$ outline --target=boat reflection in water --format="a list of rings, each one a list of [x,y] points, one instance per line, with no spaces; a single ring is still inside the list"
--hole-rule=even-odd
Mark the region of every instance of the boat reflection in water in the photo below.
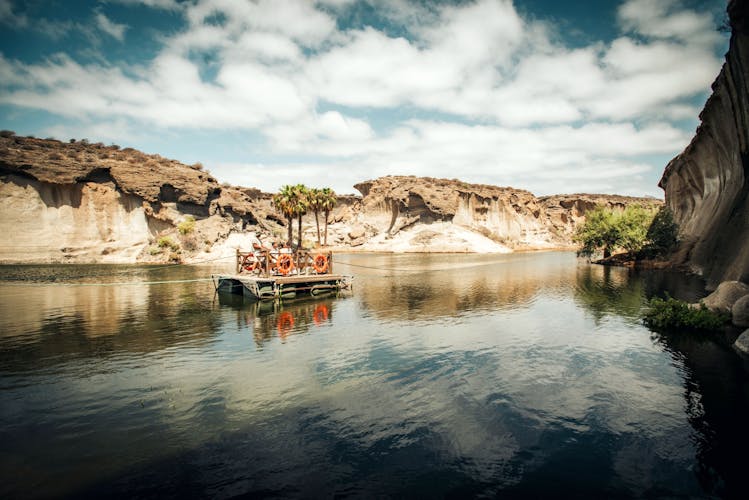
[[[240,295],[219,293],[217,298],[221,306],[236,310],[238,325],[251,329],[256,346],[260,349],[265,344],[277,337],[284,343],[289,336],[306,333],[313,328],[318,328],[331,324],[336,301],[346,298],[332,294],[325,298],[301,299],[280,302],[276,301],[256,301],[245,299]]]

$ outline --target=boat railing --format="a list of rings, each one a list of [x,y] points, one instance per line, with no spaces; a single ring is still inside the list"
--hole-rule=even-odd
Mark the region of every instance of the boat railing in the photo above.
[[[244,251],[237,249],[236,260],[236,271],[238,275],[251,275],[260,277],[285,276],[314,275],[332,274],[333,267],[332,252],[312,250],[299,250],[292,252],[287,249],[262,249],[250,251]]]

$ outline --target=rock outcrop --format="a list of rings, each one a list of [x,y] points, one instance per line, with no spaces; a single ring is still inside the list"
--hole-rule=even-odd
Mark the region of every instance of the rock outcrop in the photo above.
[[[749,295],[749,285],[738,281],[728,281],[720,283],[716,290],[706,297],[701,301],[708,309],[729,313],[730,314],[735,303],[744,296]]]
[[[728,10],[732,31],[729,50],[722,70],[712,86],[713,92],[700,115],[701,123],[693,139],[684,151],[668,164],[659,185],[664,189],[667,204],[671,209],[680,229],[681,244],[674,258],[674,264],[687,266],[705,276],[709,287],[713,288],[722,281],[731,280],[749,281],[749,152],[749,3],[742,0],[730,0]]]
[[[133,149],[82,142],[63,143],[52,139],[38,139],[0,132],[0,231],[13,236],[0,245],[0,262],[112,262],[206,261],[221,255],[232,255],[235,247],[247,247],[254,233],[268,239],[285,240],[287,222],[272,208],[271,195],[255,189],[221,185],[199,165],[190,166],[155,155],[147,155]],[[624,208],[627,204],[660,205],[659,200],[598,195],[565,195],[537,198],[530,192],[512,188],[470,184],[461,181],[407,176],[389,176],[356,184],[363,196],[341,196],[329,217],[328,244],[339,248],[372,251],[414,252],[500,252],[571,247],[575,228],[584,220],[586,212],[599,205]],[[308,248],[317,242],[315,217],[310,213],[303,218],[303,238]]]
[[[208,250],[231,234],[254,228],[272,230],[278,226],[277,217],[270,206],[270,197],[255,190],[222,186],[199,165],[188,166],[156,155],[146,155],[136,150],[83,142],[64,143],[54,140],[19,137],[5,131],[0,138],[0,233],[14,236],[0,245],[0,261],[7,262],[121,262],[175,260]],[[176,229],[190,215],[197,221],[189,234],[183,234]]]
[[[630,203],[658,207],[663,203],[656,199],[587,194],[561,195],[538,198],[531,193],[520,189],[466,183],[456,179],[442,179],[408,176],[388,176],[354,185],[363,195],[360,209],[351,220],[355,230],[348,234],[348,243],[366,250],[425,251],[465,251],[498,252],[572,247],[572,237],[578,224],[584,221],[585,213],[598,206],[623,208]],[[338,242],[346,242],[345,238],[338,237]]]

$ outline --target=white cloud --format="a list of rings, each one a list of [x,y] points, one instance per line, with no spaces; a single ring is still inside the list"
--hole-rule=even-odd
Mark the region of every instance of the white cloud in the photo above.
[[[109,0],[109,1],[126,5],[143,5],[148,7],[166,10],[178,10],[182,9],[182,6],[178,0]]]
[[[25,28],[29,23],[28,18],[24,15],[15,13],[11,0],[0,0],[0,24],[13,28]]]
[[[312,2],[202,0],[177,6],[169,0],[119,1],[182,10],[187,24],[181,32],[164,36],[159,54],[138,66],[79,64],[68,54],[58,54],[41,63],[21,63],[0,53],[0,103],[48,111],[89,123],[116,123],[109,130],[125,134],[131,122],[143,129],[259,130],[267,139],[265,155],[304,157],[296,163],[251,168],[253,178],[240,174],[237,165],[225,170],[231,181],[264,186],[258,175],[281,171],[307,182],[326,177],[325,168],[338,173],[328,176],[338,186],[381,174],[410,174],[466,178],[478,182],[513,184],[545,193],[557,190],[602,190],[655,192],[642,178],[656,173],[637,156],[674,154],[686,145],[692,132],[679,129],[670,121],[695,117],[694,97],[707,91],[721,64],[716,54],[718,40],[709,15],[687,10],[671,0],[661,2],[627,1],[617,11],[622,34],[611,42],[571,48],[549,33],[545,24],[522,18],[509,0],[481,0],[452,7],[392,0],[370,4],[385,17],[409,29],[399,38],[372,27],[341,31],[331,12],[346,13],[347,2],[325,2],[325,11]],[[94,11],[98,29],[121,41],[127,28]],[[0,23],[16,16],[9,1],[0,0]],[[198,54],[210,56],[210,76]]]
[[[123,24],[119,24],[112,21],[101,12],[97,12],[95,16],[96,23],[99,29],[119,41],[123,41],[127,25]]]
[[[660,0],[655,2],[650,0],[629,0],[620,6],[618,13],[618,18],[623,28],[645,36],[660,39],[675,39],[683,42],[696,43],[716,43],[719,39],[713,18],[709,13],[700,13],[688,10],[681,10],[678,0]]]
[[[335,28],[335,20],[323,12],[316,9],[312,3],[302,0],[287,0],[280,2],[269,0],[259,0],[252,2],[240,2],[233,0],[201,0],[187,10],[187,18],[192,26],[200,26],[219,12],[225,19],[225,28],[229,34],[235,34],[248,29],[285,35],[296,42],[306,46],[315,46],[325,39]]]

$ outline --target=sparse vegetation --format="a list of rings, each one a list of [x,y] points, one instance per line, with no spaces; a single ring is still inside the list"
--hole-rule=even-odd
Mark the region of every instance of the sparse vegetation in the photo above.
[[[174,251],[180,250],[180,245],[168,236],[161,236],[157,241],[157,246],[162,249],[170,249]]]
[[[194,235],[184,235],[180,237],[180,239],[182,248],[187,251],[192,252],[196,251],[199,247],[199,243],[197,239]]]
[[[730,320],[730,314],[709,310],[703,303],[696,307],[691,306],[685,302],[669,297],[663,299],[655,297],[649,301],[647,310],[644,315],[643,321],[650,328],[661,331],[682,331],[703,332],[720,331]]]
[[[10,130],[1,130],[0,133],[0,137],[7,138],[13,137],[15,134],[15,132]]]
[[[187,235],[193,232],[195,228],[196,221],[194,217],[190,215],[187,215],[184,220],[177,225],[177,229],[181,235]]]

